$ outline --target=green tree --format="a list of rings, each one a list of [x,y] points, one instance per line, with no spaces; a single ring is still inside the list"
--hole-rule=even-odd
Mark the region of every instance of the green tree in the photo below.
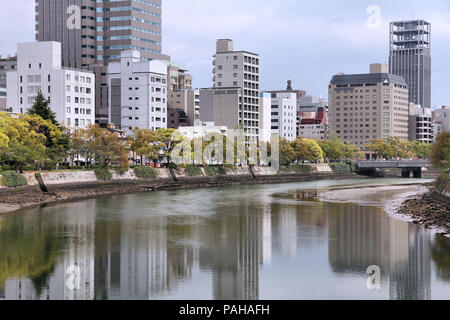
[[[344,145],[339,139],[336,138],[334,139],[317,141],[322,150],[324,154],[324,157],[328,159],[328,160],[332,160],[337,161],[342,159],[344,155]]]
[[[46,154],[47,150],[46,148],[47,138],[39,129],[39,127],[33,121],[29,121],[29,116],[21,115],[18,117],[11,117],[5,113],[0,113],[0,136],[2,141],[0,148],[0,159],[3,164],[11,165],[14,169],[21,170],[27,165],[44,163],[47,156]],[[37,117],[36,121],[41,121],[39,117],[33,116],[32,118]]]
[[[88,153],[92,154],[94,159],[102,166],[117,165],[121,166],[123,170],[128,170],[127,142],[122,140],[113,132],[102,128],[97,125],[90,125],[86,130],[86,148]]]
[[[170,129],[161,128],[155,131],[160,135],[160,141],[162,144],[162,148],[161,148],[163,155],[167,160],[167,165],[169,165],[171,161],[171,154],[173,150],[177,144],[183,141],[183,137],[179,131],[175,129],[170,128]]]
[[[41,117],[42,119],[51,121],[52,123],[58,127],[60,126],[58,122],[56,120],[56,114],[51,110],[50,105],[50,101],[49,99],[45,99],[41,91],[39,91],[31,108],[28,109],[27,114],[30,115],[37,115]]]
[[[323,152],[320,146],[315,140],[301,138],[297,137],[291,144],[295,154],[295,160],[303,162],[307,161],[314,162],[323,159]]]
[[[132,130],[133,136],[129,138],[130,142],[130,148],[141,160],[142,165],[144,156],[152,160],[158,160],[159,152],[164,146],[159,132],[145,129],[136,128]]]
[[[290,142],[288,141],[284,138],[283,137],[280,141],[279,145],[280,151],[280,164],[285,165],[291,165],[294,160],[296,156],[296,153]]]
[[[432,147],[430,155],[430,159],[433,165],[438,168],[450,168],[450,132],[444,132],[437,135],[435,142]]]
[[[416,157],[425,159],[429,157],[432,148],[432,144],[427,143],[418,141],[416,140],[417,141],[413,141],[410,145],[410,153],[414,155]]]

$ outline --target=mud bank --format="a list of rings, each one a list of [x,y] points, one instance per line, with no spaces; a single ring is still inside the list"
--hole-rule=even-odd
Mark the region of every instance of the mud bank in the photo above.
[[[28,179],[28,186],[13,188],[0,188],[0,214],[14,211],[25,208],[39,206],[56,202],[71,201],[114,195],[145,192],[153,192],[165,190],[173,190],[247,185],[289,183],[312,181],[318,180],[368,178],[355,174],[343,174],[328,172],[322,172],[282,174],[270,175],[261,171],[249,170],[240,170],[239,172],[218,176],[211,177],[207,176],[189,177],[182,173],[172,174],[164,171],[158,172],[158,177],[154,179],[138,179],[133,176],[126,175],[111,181],[96,181],[92,178],[77,181],[73,174],[61,174],[57,179],[43,175],[48,192],[42,192],[38,184],[32,179]]]
[[[396,214],[409,216],[415,224],[419,224],[429,229],[431,229],[443,235],[450,236],[450,200],[433,190],[427,192],[410,198],[404,201],[396,211]]]

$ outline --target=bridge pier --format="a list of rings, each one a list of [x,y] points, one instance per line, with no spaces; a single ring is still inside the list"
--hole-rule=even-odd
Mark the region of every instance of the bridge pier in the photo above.
[[[413,170],[413,174],[414,178],[422,178],[422,168],[417,168]]]
[[[402,178],[410,178],[411,172],[412,170],[408,168],[403,168],[402,171]]]
[[[411,176],[411,172],[413,173],[413,177],[416,178],[422,178],[422,168],[403,168],[402,171],[402,178],[410,178]]]

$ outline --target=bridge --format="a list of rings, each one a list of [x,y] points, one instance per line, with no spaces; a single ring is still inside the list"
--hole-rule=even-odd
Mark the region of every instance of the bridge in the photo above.
[[[422,178],[422,168],[427,168],[432,166],[428,161],[424,160],[379,160],[377,161],[360,161],[356,163],[356,167],[360,173],[374,173],[378,169],[391,169],[395,168],[402,169],[402,177],[409,178],[412,171],[414,178]]]

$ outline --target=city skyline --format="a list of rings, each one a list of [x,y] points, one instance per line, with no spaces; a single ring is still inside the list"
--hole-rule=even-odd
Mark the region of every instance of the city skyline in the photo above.
[[[397,20],[424,19],[430,22],[433,28],[432,69],[432,109],[448,104],[445,85],[450,64],[445,58],[450,52],[446,39],[450,34],[450,4],[442,0],[438,1],[431,7],[419,1],[408,2],[409,10],[403,10],[401,3],[393,4],[383,0],[374,4],[380,8],[380,29],[367,27],[367,21],[373,17],[373,13],[367,13],[367,9],[375,3],[369,1],[353,1],[339,7],[335,1],[323,1],[319,4],[284,1],[281,8],[275,0],[270,0],[262,4],[252,0],[245,3],[238,3],[233,0],[225,4],[217,2],[205,2],[197,0],[186,3],[179,1],[163,2],[163,53],[171,56],[173,61],[184,65],[194,77],[194,86],[199,88],[211,86],[211,59],[214,52],[215,40],[219,38],[233,38],[238,45],[237,50],[248,50],[259,53],[262,61],[261,72],[261,90],[282,89],[288,79],[293,80],[293,88],[306,90],[309,94],[326,97],[328,81],[335,74],[341,72],[348,74],[366,73],[368,63],[389,63],[389,23]],[[0,15],[0,23],[3,33],[1,56],[14,55],[17,42],[34,41],[34,2],[25,0],[6,3],[6,9]],[[19,15],[22,21],[21,28],[16,28]],[[262,25],[260,21],[270,21]],[[300,30],[308,30],[304,34]]]

